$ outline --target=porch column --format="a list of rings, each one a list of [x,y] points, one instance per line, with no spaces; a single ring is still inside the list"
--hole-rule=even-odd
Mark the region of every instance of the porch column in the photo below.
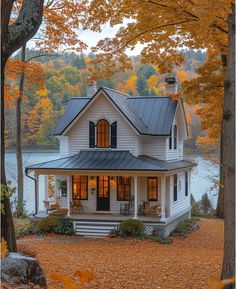
[[[67,176],[67,202],[68,216],[70,215],[70,197],[72,185],[71,182],[71,176]]]
[[[35,213],[36,215],[39,211],[39,175],[37,174],[35,174]]]
[[[46,175],[44,176],[45,180],[44,179],[45,186],[45,201],[48,201],[48,176]]]
[[[137,176],[134,176],[134,215],[133,219],[138,219],[138,187],[137,180]]]
[[[166,191],[166,178],[167,177],[163,176],[161,178],[161,221],[165,221],[166,214],[165,213],[165,209],[166,197],[165,199]]]

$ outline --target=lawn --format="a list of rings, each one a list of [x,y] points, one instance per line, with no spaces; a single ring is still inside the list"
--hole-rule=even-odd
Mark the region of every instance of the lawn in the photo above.
[[[190,234],[185,238],[175,237],[173,243],[164,245],[151,241],[146,241],[132,239],[104,238],[99,239],[53,235],[46,237],[25,237],[18,240],[19,249],[26,247],[31,251],[36,253],[36,257],[40,262],[46,274],[48,282],[49,288],[66,288],[56,281],[52,281],[49,277],[50,272],[55,272],[62,273],[74,279],[73,275],[76,270],[93,270],[95,279],[83,287],[77,288],[106,289],[197,289],[201,289],[208,288],[210,277],[220,277],[221,265],[223,254],[223,221],[214,219],[205,219],[200,221],[200,230],[194,232]]]

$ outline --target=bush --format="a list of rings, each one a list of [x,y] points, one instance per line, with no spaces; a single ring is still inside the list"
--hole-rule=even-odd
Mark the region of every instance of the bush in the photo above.
[[[194,219],[187,219],[187,218],[183,220],[179,222],[179,223],[176,228],[171,234],[172,235],[177,235],[185,237],[187,234],[188,233],[194,230],[195,230],[196,225],[195,227],[196,224],[199,229],[199,226],[195,221]]]
[[[141,235],[144,231],[144,224],[143,222],[139,220],[135,220],[131,219],[132,220],[128,220],[121,222],[121,223],[119,228],[122,236],[137,236]]]
[[[72,221],[70,219],[62,218],[60,218],[57,227],[55,229],[55,233],[66,235],[73,235],[75,234]]]
[[[51,216],[63,217],[67,216],[68,210],[69,209],[63,208],[59,208],[55,210],[50,213]]]
[[[49,215],[49,216],[46,217],[41,219],[37,225],[37,229],[40,231],[47,232],[55,232],[56,227],[59,225],[59,219],[58,217]]]
[[[151,240],[155,241],[162,244],[169,244],[173,242],[172,238],[168,236],[167,237],[163,236],[149,236],[148,238]]]

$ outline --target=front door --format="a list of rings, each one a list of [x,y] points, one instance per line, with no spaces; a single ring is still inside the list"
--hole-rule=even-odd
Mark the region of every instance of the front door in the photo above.
[[[97,179],[97,210],[104,211],[109,211],[110,209],[110,190],[109,183],[110,179],[109,176],[98,176]]]

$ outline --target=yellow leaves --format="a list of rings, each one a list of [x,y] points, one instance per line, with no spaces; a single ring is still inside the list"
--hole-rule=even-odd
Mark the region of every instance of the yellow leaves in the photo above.
[[[153,91],[157,94],[158,94],[158,76],[156,74],[152,74],[154,75],[151,75],[149,79],[147,81],[147,86],[150,92]]]
[[[79,277],[80,281],[81,284],[83,285],[88,283],[95,279],[95,277],[94,273],[90,270],[77,270],[74,274],[75,276]]]
[[[44,97],[48,95],[48,90],[47,89],[43,87],[43,88],[40,89],[35,92],[40,96]]]
[[[223,280],[223,281],[217,278],[213,277],[212,276],[208,289],[223,289],[226,287],[224,286],[235,284],[235,277],[234,277],[227,279]]]
[[[5,257],[8,251],[7,248],[7,244],[4,238],[2,238],[1,241],[1,259]]]

